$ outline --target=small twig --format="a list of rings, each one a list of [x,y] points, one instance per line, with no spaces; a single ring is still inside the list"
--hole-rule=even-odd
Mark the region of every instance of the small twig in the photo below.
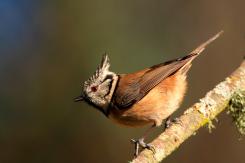
[[[179,119],[181,123],[176,123],[172,125],[156,138],[151,144],[155,149],[155,154],[151,151],[146,149],[141,152],[132,162],[135,163],[153,163],[161,161],[169,155],[176,149],[188,138],[195,133],[198,129],[206,124],[212,124],[211,122],[218,114],[224,110],[235,92],[237,92],[241,90],[245,90],[245,61],[243,61],[240,67],[235,71],[224,81],[220,83],[212,90],[208,92],[204,98],[200,99],[200,101],[185,111],[183,115]]]

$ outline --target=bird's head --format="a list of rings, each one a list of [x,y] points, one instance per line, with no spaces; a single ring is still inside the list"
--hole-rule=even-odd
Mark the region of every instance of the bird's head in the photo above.
[[[83,100],[99,109],[101,111],[105,114],[108,107],[111,101],[112,96],[115,89],[116,83],[118,78],[116,74],[113,72],[109,71],[110,64],[109,62],[109,58],[107,54],[104,54],[101,63],[95,72],[88,80],[83,83],[83,86],[81,95],[74,99],[75,102],[82,101],[84,101]]]

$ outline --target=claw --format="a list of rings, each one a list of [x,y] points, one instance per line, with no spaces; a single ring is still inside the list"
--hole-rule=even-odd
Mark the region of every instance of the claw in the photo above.
[[[172,121],[169,116],[166,120],[165,125],[165,129],[169,128],[173,123],[181,124],[181,120],[178,118],[174,118]]]
[[[165,123],[165,129],[169,128],[170,127],[172,122],[171,122],[170,118],[167,118],[166,122]]]
[[[181,122],[180,118],[177,118],[177,117],[173,119],[173,121],[174,123],[181,124]]]
[[[154,153],[155,153],[155,149],[152,145],[145,143],[143,138],[136,140],[135,139],[131,139],[131,142],[135,144],[135,151],[134,155],[135,157],[138,156],[139,152],[139,147],[141,147],[141,148],[150,150]]]

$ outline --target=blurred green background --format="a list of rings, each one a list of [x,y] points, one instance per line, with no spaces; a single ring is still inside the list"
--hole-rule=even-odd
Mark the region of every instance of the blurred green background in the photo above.
[[[245,0],[225,0],[221,1],[205,0],[150,0],[83,0],[79,1],[73,0],[21,0],[0,0],[0,157],[1,163],[98,163],[104,162],[115,163],[123,163],[132,159],[133,147],[130,143],[130,138],[139,138],[146,128],[139,129],[126,128],[113,124],[100,113],[90,106],[84,103],[74,103],[73,98],[80,94],[82,82],[94,72],[100,61],[102,53],[108,51],[111,61],[111,69],[119,73],[132,72],[171,59],[185,55],[221,29],[225,31],[224,35],[208,47],[204,53],[198,58],[194,62],[188,78],[189,82],[189,89],[183,104],[175,116],[183,113],[184,109],[195,102],[233,71],[240,63],[245,52],[245,28],[244,11]],[[166,163],[186,162],[191,163],[213,163],[217,162],[230,163],[244,163],[245,140],[238,141],[239,135],[233,126],[230,118],[223,112],[211,135],[206,128],[202,128],[197,134],[185,142],[181,147],[165,160]],[[159,128],[150,136],[148,141],[155,137],[164,128]]]

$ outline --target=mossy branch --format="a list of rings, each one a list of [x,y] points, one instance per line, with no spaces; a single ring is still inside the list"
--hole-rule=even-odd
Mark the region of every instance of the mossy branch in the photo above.
[[[160,162],[169,155],[176,149],[188,138],[195,133],[198,129],[206,124],[212,124],[211,121],[221,112],[225,110],[228,106],[232,104],[231,99],[237,98],[233,95],[245,90],[245,59],[237,70],[236,70],[228,77],[222,82],[217,85],[214,89],[208,92],[204,98],[200,99],[200,101],[196,103],[191,107],[185,111],[183,115],[179,118],[179,122],[172,125],[161,134],[154,140],[150,143],[152,144],[155,150],[154,154],[151,150],[144,149],[131,163],[153,163]],[[240,98],[235,100],[242,100],[244,101],[239,103],[245,104],[245,97]],[[242,108],[245,107],[243,104]]]

